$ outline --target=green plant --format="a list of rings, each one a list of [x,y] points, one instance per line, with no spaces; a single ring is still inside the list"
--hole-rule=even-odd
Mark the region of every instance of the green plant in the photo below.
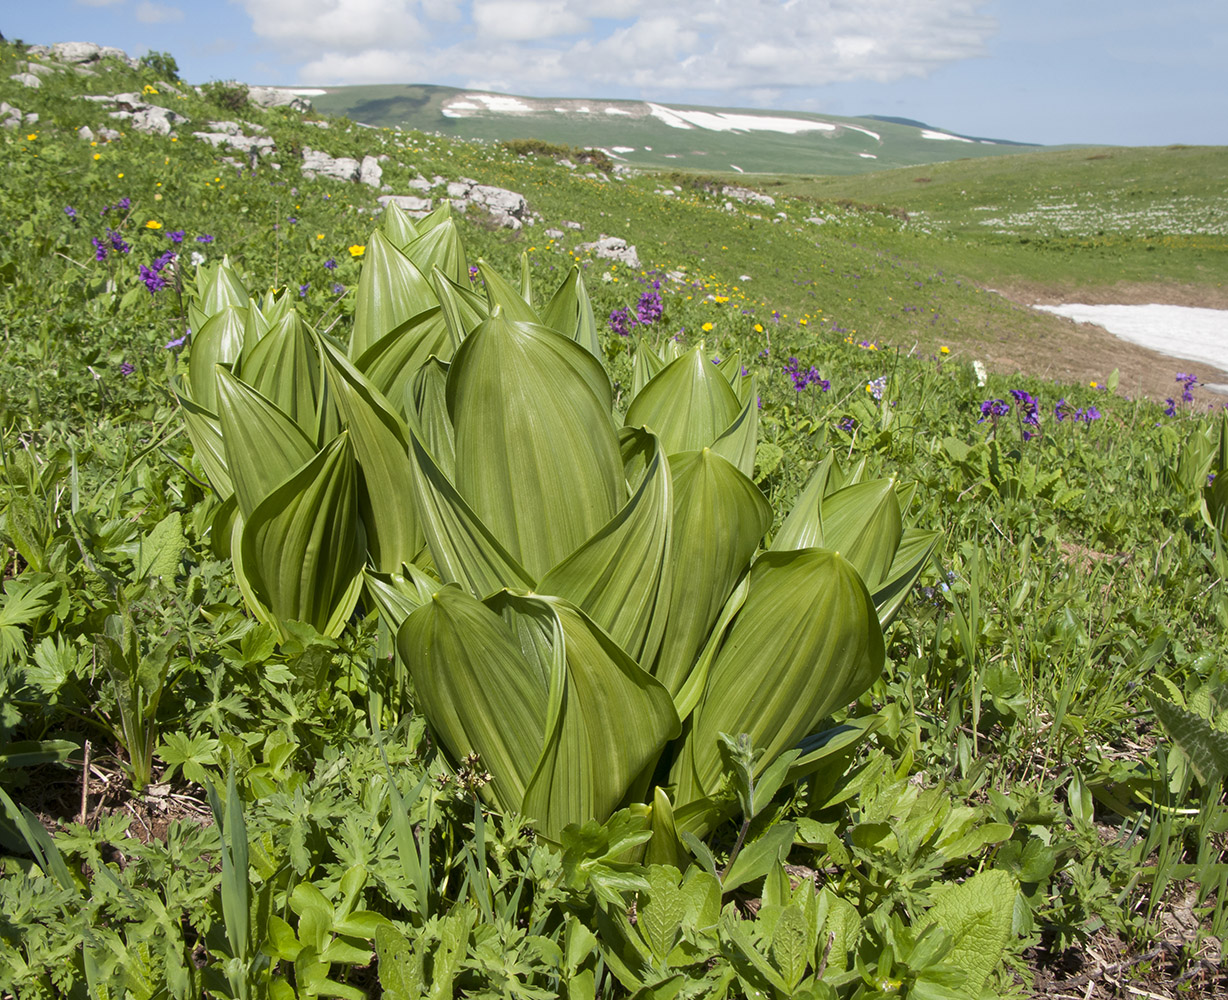
[[[248,106],[248,88],[246,84],[233,81],[221,81],[215,80],[204,84],[203,89],[205,98],[224,110],[233,113],[243,112]]]
[[[670,829],[703,834],[727,809],[718,736],[742,732],[763,749],[760,772],[873,682],[883,662],[881,625],[893,617],[936,542],[937,533],[906,531],[901,523],[914,489],[844,476],[826,460],[765,552],[758,547],[772,520],[770,507],[752,481],[757,425],[754,379],[741,374],[735,358],[714,367],[702,350],[636,351],[634,390],[624,417],[615,413],[586,290],[575,269],[540,312],[533,308],[527,260],[517,290],[484,264],[485,300],[468,289],[467,261],[446,208],[416,225],[394,208],[367,243],[348,357],[335,342],[311,332],[284,297],[256,305],[224,267],[202,276],[191,312],[198,324],[186,383],[176,387],[205,472],[226,501],[238,583],[258,618],[283,631],[291,619],[337,635],[365,588],[392,628],[420,705],[455,765],[474,752],[491,775],[481,794],[504,811],[531,815],[547,837],[668,785],[670,797],[651,794],[659,843]],[[792,759],[791,781],[820,765],[822,749]]]

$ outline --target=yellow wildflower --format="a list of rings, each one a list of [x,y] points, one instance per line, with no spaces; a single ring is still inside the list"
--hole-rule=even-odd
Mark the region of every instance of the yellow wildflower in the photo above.
[[[761,333],[765,330],[762,325],[758,323],[756,323],[753,328],[755,332]]]
[[[93,159],[97,161],[101,159],[101,155],[100,153],[96,153],[93,155]]]
[[[950,354],[950,349],[948,346],[944,345],[940,347],[940,353],[944,355]]]
[[[1089,383],[1089,387],[1094,388],[1098,388],[1100,384],[1096,381],[1090,381]]]
[[[162,223],[156,220],[150,219],[145,224],[145,228],[153,230],[162,229]]]
[[[710,332],[713,328],[713,324],[710,322],[705,322],[701,328],[703,332]]]
[[[359,245],[351,245],[348,249],[351,256],[355,258],[363,256],[365,252],[365,245]]]
[[[27,135],[27,141],[33,141],[37,139],[37,133],[31,133]]]

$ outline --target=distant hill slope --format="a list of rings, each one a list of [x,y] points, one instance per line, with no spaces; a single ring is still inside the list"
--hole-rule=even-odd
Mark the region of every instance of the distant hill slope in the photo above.
[[[333,87],[304,90],[319,112],[377,126],[412,128],[467,139],[503,140],[532,138],[560,144],[604,148],[616,161],[638,166],[696,171],[826,175],[866,173],[883,169],[1046,148],[1019,143],[962,136],[918,123],[870,117],[851,118],[808,113],[671,105],[635,101],[526,97],[419,84]]]

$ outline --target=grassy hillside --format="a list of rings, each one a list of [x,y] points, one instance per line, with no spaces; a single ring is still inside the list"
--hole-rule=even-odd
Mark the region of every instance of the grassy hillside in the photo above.
[[[1147,208],[1181,224],[1110,229],[1156,288],[1215,287],[1171,238],[1221,241],[1222,150],[1111,150],[925,167],[906,176],[781,181],[774,206],[738,202],[708,178],[646,174],[617,178],[496,146],[245,107],[226,87],[201,93],[150,68],[50,69],[36,90],[9,79],[27,55],[0,44],[0,1000],[109,996],[721,997],[1218,996],[1228,985],[1228,424],[1178,360],[1131,353],[1109,338],[1078,341],[1067,325],[984,288],[987,272],[1113,289],[1120,266],[1111,259],[1059,269],[1078,239],[1047,229],[1057,195],[1118,213],[1135,188]],[[736,736],[837,691],[793,773],[733,741],[708,791],[728,817],[692,837],[665,766],[634,780],[627,749],[658,723],[664,740],[689,739],[696,709],[730,710]],[[501,488],[469,494],[472,479],[530,480],[518,458],[533,444],[533,476],[574,473],[589,439],[615,496],[632,495],[571,557],[542,573],[516,564]],[[421,233],[379,208],[380,187],[302,175],[305,147],[358,159],[382,154],[382,184],[446,204],[446,182],[465,177],[523,193],[537,220],[513,231],[475,208],[446,209]],[[612,627],[592,625],[551,588],[578,580],[608,599],[573,604],[710,636],[676,702]],[[587,790],[616,772],[633,786],[553,842],[486,788],[511,773]],[[517,515],[525,537],[553,539],[605,495],[565,484]],[[428,544],[353,590],[354,550],[429,523]],[[144,134],[85,96],[136,94],[176,112],[175,135]],[[226,122],[275,148],[252,158],[192,136]],[[636,245],[641,266],[616,265],[580,245],[612,233]],[[457,752],[455,718],[508,752]],[[315,626],[269,609],[321,592]],[[407,629],[396,618],[461,606],[463,616]],[[1009,233],[980,225],[974,200],[1015,219]],[[626,721],[624,702],[653,696],[653,721]],[[455,565],[502,582],[475,595]],[[728,591],[700,609],[695,594],[721,575]],[[816,588],[809,574],[840,568],[840,587]],[[455,713],[438,712],[440,689],[455,681]],[[1129,375],[1172,405],[1126,393]],[[918,558],[912,587],[891,571]]]
[[[320,112],[382,127],[417,129],[463,139],[504,140],[529,138],[573,146],[604,148],[626,166],[720,172],[818,174],[858,174],[897,166],[923,164],[961,157],[997,156],[1022,145],[1000,140],[974,140],[918,125],[873,118],[853,118],[797,112],[677,105],[661,106],[657,115],[647,103],[616,100],[520,97],[426,85],[373,85],[327,88],[310,98]]]

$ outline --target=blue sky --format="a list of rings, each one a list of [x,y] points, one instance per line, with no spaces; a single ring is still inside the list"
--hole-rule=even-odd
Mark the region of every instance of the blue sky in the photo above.
[[[917,119],[958,133],[1047,144],[1228,145],[1228,8],[1222,0],[1176,0],[1167,4],[1127,0],[670,0],[439,0],[99,0],[44,0],[11,5],[0,17],[0,32],[29,43],[82,40],[117,46],[136,56],[148,50],[170,51],[187,81],[230,79],[263,84],[434,83],[536,96],[648,99],[663,102],[801,110],[840,115],[879,114]]]

